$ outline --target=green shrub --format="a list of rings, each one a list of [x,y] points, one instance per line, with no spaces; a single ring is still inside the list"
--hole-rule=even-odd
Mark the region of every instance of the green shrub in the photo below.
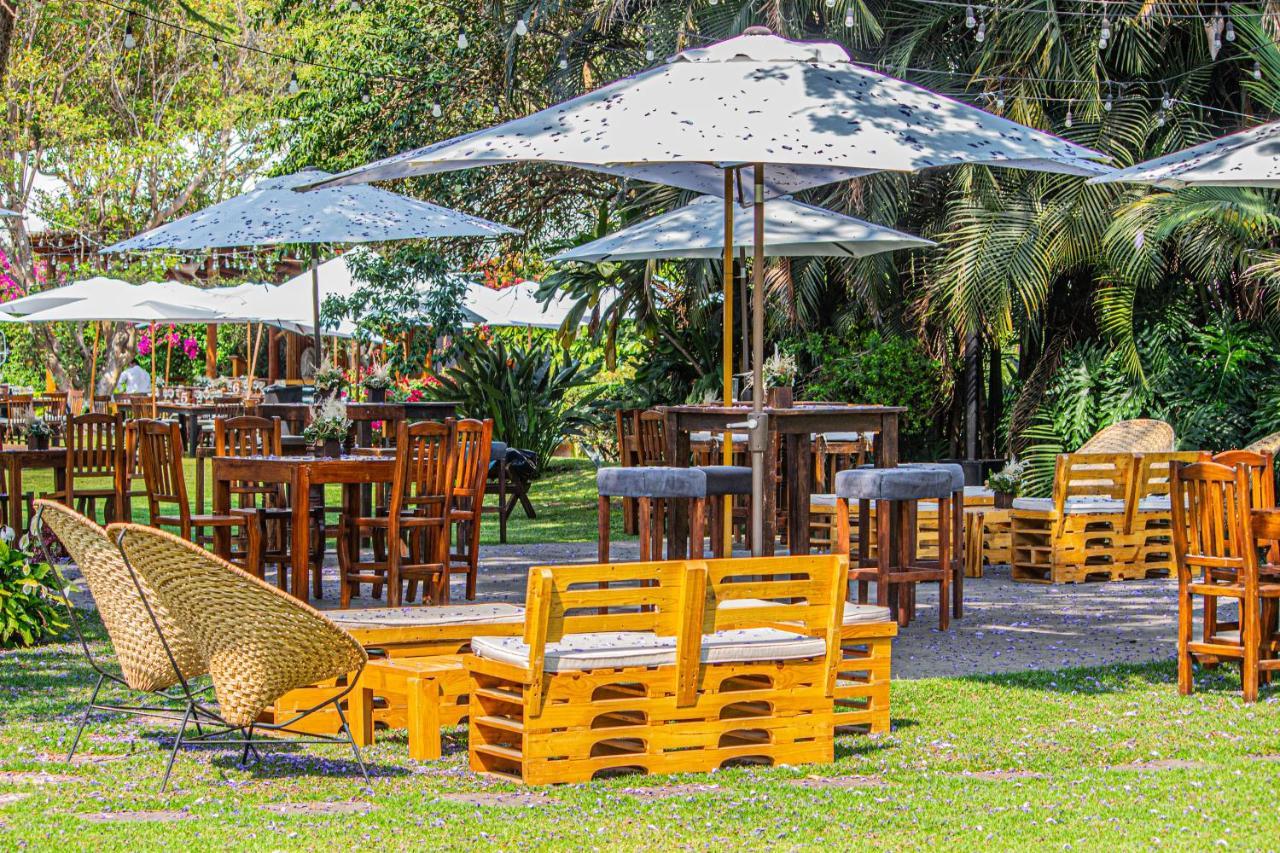
[[[782,343],[781,350],[795,353],[801,362],[800,395],[806,400],[903,406],[907,408],[900,425],[900,435],[907,452],[925,454],[937,448],[929,446],[939,433],[934,422],[950,397],[950,389],[941,362],[929,357],[917,340],[871,330],[852,336],[843,336],[830,332],[812,333],[802,338]]]
[[[598,365],[587,366],[544,343],[518,344],[469,336],[458,342],[455,363],[438,376],[439,384],[427,385],[426,392],[432,399],[457,401],[462,416],[477,418],[493,418],[495,438],[512,447],[534,452],[540,470],[544,470],[557,448],[565,439],[578,435],[590,422],[598,389],[583,391],[597,372]]]
[[[65,620],[63,580],[59,572],[47,562],[40,562],[8,542],[0,541],[0,648],[14,648],[32,645],[55,636],[69,626]]]

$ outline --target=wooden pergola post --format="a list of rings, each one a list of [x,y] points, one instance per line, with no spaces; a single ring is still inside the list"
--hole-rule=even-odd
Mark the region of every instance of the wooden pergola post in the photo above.
[[[217,374],[217,326],[214,324],[207,324],[206,329],[205,368],[206,377],[210,379],[216,378]]]

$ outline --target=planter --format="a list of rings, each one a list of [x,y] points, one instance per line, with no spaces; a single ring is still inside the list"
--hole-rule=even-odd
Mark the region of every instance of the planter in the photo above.
[[[29,450],[47,450],[50,445],[50,440],[49,436],[29,436],[27,438],[27,446]]]
[[[767,389],[766,400],[766,405],[773,408],[788,408],[792,407],[794,399],[794,390],[792,386],[782,386]]]
[[[342,456],[342,442],[338,439],[326,439],[320,446],[318,455],[325,458],[338,458]]]
[[[386,402],[387,388],[366,388],[367,398],[368,402],[373,403],[382,403]]]
[[[994,494],[994,506],[999,509],[1011,509],[1016,495],[1011,493],[995,491]]]

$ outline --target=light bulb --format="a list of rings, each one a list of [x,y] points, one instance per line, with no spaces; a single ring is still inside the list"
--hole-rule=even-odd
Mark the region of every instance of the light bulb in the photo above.
[[[431,113],[434,118],[440,118],[442,115],[442,109],[441,105],[437,102],[432,104]]]
[[[1160,111],[1157,115],[1156,120],[1156,124],[1161,127],[1165,125],[1166,119],[1164,112]]]
[[[1236,36],[1233,21],[1231,14],[1231,4],[1229,3],[1225,6],[1226,10],[1225,38],[1229,42],[1235,42]]]
[[[709,0],[709,5],[714,6],[718,5],[719,0]]]
[[[362,103],[368,104],[370,101],[370,95],[366,92],[361,94],[361,99]]]
[[[567,59],[563,56],[561,56],[558,62],[558,66],[560,70],[567,70],[569,65]]]
[[[645,52],[646,60],[652,62],[655,58],[655,51],[651,48],[647,48]]]
[[[132,30],[131,24],[126,26],[125,33],[123,39],[123,46],[125,50],[132,50],[136,45],[136,38]]]
[[[296,73],[297,72],[291,72],[291,76],[287,85],[287,90],[289,94],[294,94],[298,93],[300,86]]]
[[[469,41],[465,31],[460,31],[457,40],[457,46],[458,50],[466,50],[469,46]]]
[[[516,35],[522,37],[528,34],[528,27],[525,20],[522,16],[516,22],[514,30]]]
[[[825,4],[827,8],[833,8],[836,4],[836,0],[825,0]]]
[[[1261,67],[1259,62],[1255,60],[1252,71],[1252,75],[1255,80],[1262,80],[1262,74]]]
[[[849,9],[846,13],[844,20],[844,26],[847,28],[852,28],[854,25],[854,17],[852,9]]]
[[[352,0],[350,7],[353,12],[358,13],[362,11],[362,5],[360,0]]]
[[[1105,99],[1103,105],[1104,111],[1109,112],[1112,110],[1113,102],[1112,94],[1108,94]]]
[[[1162,100],[1162,109],[1166,110],[1172,107],[1173,101],[1171,97],[1166,93],[1165,93]]]
[[[1101,37],[1109,40],[1111,36],[1111,27],[1109,19],[1106,15],[1104,15],[1101,27]]]
[[[985,20],[979,23],[977,32],[975,36],[976,41],[980,43],[985,41],[986,34],[985,25]]]
[[[1005,98],[1001,89],[997,94],[996,103],[996,107],[998,111],[1003,111],[1005,107]]]
[[[1107,48],[1109,43],[1107,37],[1100,37],[1097,44],[1099,50],[1104,50]]]
[[[221,66],[220,56],[218,52],[215,47],[212,56],[212,66],[215,71],[220,70]]]
[[[977,23],[972,4],[966,6],[965,26],[971,29],[975,27]]]
[[[500,108],[499,103],[495,102],[492,107],[492,112],[494,116],[498,116],[500,112]]]

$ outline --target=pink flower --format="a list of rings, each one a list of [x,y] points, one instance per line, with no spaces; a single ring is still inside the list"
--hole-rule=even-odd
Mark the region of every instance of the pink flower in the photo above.
[[[196,339],[189,337],[183,339],[182,344],[182,350],[189,359],[196,359],[200,353],[200,346]]]
[[[137,350],[140,355],[149,355],[152,351],[152,342],[149,334],[144,332],[140,336],[138,341]]]

